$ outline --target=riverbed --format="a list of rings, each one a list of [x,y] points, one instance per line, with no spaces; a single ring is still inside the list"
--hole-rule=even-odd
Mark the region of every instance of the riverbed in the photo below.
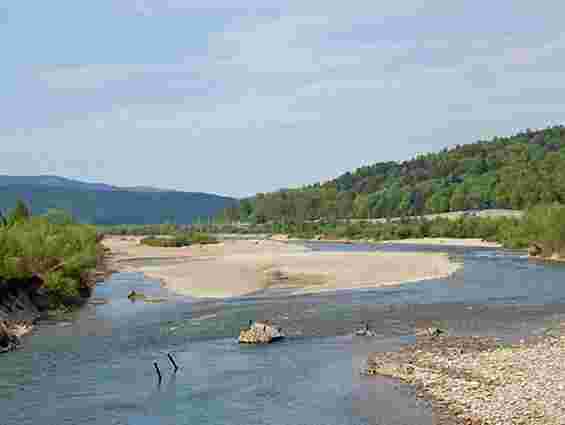
[[[2,356],[0,363],[0,424],[192,424],[345,424],[433,424],[430,406],[416,399],[411,388],[385,379],[359,377],[359,370],[370,351],[387,351],[414,340],[414,327],[439,322],[456,334],[489,334],[509,339],[538,332],[549,322],[565,317],[565,265],[528,262],[522,253],[502,250],[455,247],[344,245],[313,243],[308,246],[316,250],[385,250],[446,252],[464,266],[449,278],[413,283],[397,287],[363,290],[348,290],[312,295],[289,295],[274,291],[260,291],[252,296],[220,300],[200,300],[171,294],[139,273],[119,273],[96,288],[94,296],[109,301],[102,305],[89,305],[66,320],[44,323],[26,339],[23,350]],[[285,329],[289,337],[284,342],[262,347],[238,346],[235,337],[248,321],[270,318]],[[127,300],[127,294],[130,289],[140,290],[150,296],[167,298],[168,302],[155,304]],[[367,320],[379,336],[372,339],[351,336],[352,330]],[[172,352],[182,369],[175,375],[165,356]],[[162,384],[158,385],[152,364],[158,362],[164,375]]]

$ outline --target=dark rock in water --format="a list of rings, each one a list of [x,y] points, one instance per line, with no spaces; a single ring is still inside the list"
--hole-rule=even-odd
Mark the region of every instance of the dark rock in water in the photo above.
[[[355,335],[360,336],[373,337],[378,335],[374,332],[370,330],[364,329],[359,329],[355,331]]]
[[[147,297],[142,293],[136,292],[135,290],[131,290],[128,295],[128,299],[132,300],[133,301],[137,299],[144,299]]]
[[[366,322],[364,327],[362,328],[360,328],[355,331],[355,335],[359,336],[363,336],[372,337],[377,336],[376,332],[371,331],[369,327],[369,323],[367,322]]]

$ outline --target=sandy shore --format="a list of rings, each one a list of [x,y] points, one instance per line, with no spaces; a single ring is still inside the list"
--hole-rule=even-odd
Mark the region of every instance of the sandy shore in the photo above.
[[[111,260],[112,268],[122,271],[142,271],[147,277],[161,280],[169,288],[177,293],[199,297],[227,297],[244,295],[274,286],[295,289],[295,293],[329,291],[341,289],[370,288],[401,284],[405,282],[447,277],[457,269],[458,265],[451,263],[446,255],[433,253],[360,253],[312,252],[302,246],[271,241],[227,241],[222,244],[181,248],[156,248],[139,245],[138,238],[109,237],[103,242],[112,252]]]
[[[392,244],[437,245],[472,247],[478,248],[482,247],[489,248],[502,248],[502,245],[496,242],[490,242],[479,239],[467,238],[420,238],[416,239],[391,240],[379,242],[383,244]]]

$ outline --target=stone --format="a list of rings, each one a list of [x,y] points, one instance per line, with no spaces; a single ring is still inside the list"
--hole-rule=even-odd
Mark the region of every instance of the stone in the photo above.
[[[255,344],[259,344],[270,343],[283,338],[284,336],[281,328],[276,328],[269,324],[260,322],[256,322],[246,329],[241,330],[238,340],[239,343]]]
[[[534,243],[529,246],[528,251],[529,256],[533,257],[537,257],[541,255],[543,251],[542,247],[538,244]]]

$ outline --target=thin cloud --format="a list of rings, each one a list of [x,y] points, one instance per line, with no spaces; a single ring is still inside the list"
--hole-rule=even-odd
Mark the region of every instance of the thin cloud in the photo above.
[[[106,176],[84,176],[117,184],[134,185],[145,178],[142,171],[158,160],[169,165],[161,167],[154,185],[235,194],[242,194],[309,182],[374,161],[396,159],[495,134],[505,134],[522,127],[540,127],[565,113],[555,94],[565,89],[562,74],[565,65],[560,17],[565,6],[541,7],[537,4],[503,0],[484,9],[486,2],[412,0],[403,2],[246,1],[213,0],[199,3],[177,0],[126,0],[118,2],[100,1],[125,24],[108,26],[109,35],[118,40],[126,30],[134,52],[122,49],[118,55],[110,44],[96,52],[90,64],[69,54],[69,65],[44,65],[16,80],[22,107],[12,108],[0,128],[0,137],[23,142],[10,144],[13,158],[24,149],[49,142],[50,158],[61,158],[56,168],[65,171],[65,158],[79,158],[80,152],[101,160],[100,150],[112,153],[105,161]],[[209,176],[207,161],[192,161],[187,168],[185,158],[213,158],[217,167],[235,177]],[[176,56],[168,62],[155,59],[170,40]],[[123,158],[134,158],[136,166],[124,176]],[[18,169],[29,166],[17,160],[9,165]],[[185,172],[180,183],[175,169]],[[288,164],[293,164],[292,177],[288,177]]]

